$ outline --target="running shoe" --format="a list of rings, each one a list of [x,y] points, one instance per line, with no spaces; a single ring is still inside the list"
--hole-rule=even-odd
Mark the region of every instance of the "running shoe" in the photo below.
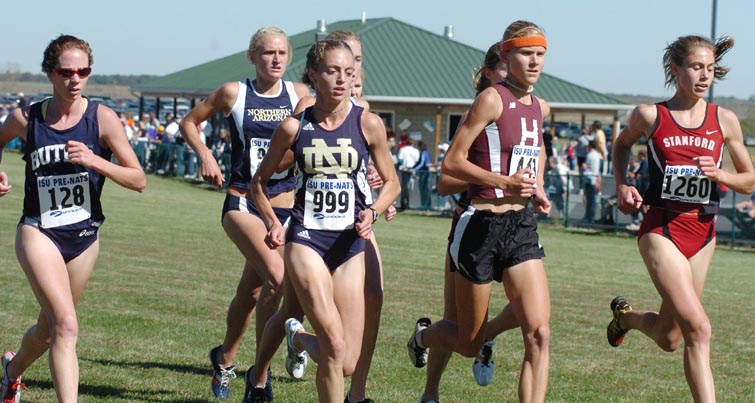
[[[304,331],[303,325],[295,318],[289,318],[285,323],[285,329],[287,341],[287,354],[285,366],[287,371],[291,377],[298,379],[302,378],[305,372],[308,362],[308,356],[306,351],[298,351],[294,344],[294,336],[299,331]]]
[[[486,340],[474,360],[472,368],[475,380],[481,386],[486,386],[491,383],[494,372],[494,362],[492,358],[492,348],[495,344],[495,340]]]
[[[428,351],[427,347],[420,347],[417,341],[417,335],[431,325],[431,320],[428,318],[420,318],[416,323],[412,334],[407,344],[407,348],[410,360],[415,367],[420,368],[424,367],[427,363]]]
[[[242,403],[263,403],[272,402],[274,397],[272,387],[272,375],[270,370],[268,368],[268,377],[264,387],[255,387],[250,377],[253,371],[254,366],[251,366],[246,372],[244,377],[246,386],[244,396]]]
[[[607,328],[607,337],[609,344],[613,347],[618,347],[622,343],[624,338],[628,331],[620,326],[620,319],[623,315],[632,310],[632,308],[626,299],[621,296],[617,296],[612,300],[610,305],[613,315],[613,317]]]
[[[428,400],[430,401],[423,402],[422,398],[420,398],[418,402],[419,403],[440,403],[440,401],[432,400]]]
[[[215,397],[219,399],[228,399],[230,394],[230,381],[237,376],[234,371],[235,367],[233,365],[223,368],[221,368],[217,361],[217,354],[223,346],[218,346],[209,351],[209,357],[212,368],[212,373],[211,388]]]
[[[3,353],[1,361],[3,370],[2,387],[0,394],[2,397],[2,403],[20,403],[20,399],[21,389],[28,390],[25,385],[21,381],[20,376],[18,379],[12,380],[7,376],[7,367],[11,360],[15,357],[15,353],[11,351],[7,351]]]
[[[357,401],[351,401],[348,396],[348,393],[347,396],[345,398],[344,403],[375,403],[374,400],[367,398],[363,400]]]

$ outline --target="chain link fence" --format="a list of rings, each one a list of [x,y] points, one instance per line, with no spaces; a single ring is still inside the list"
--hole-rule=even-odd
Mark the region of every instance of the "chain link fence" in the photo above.
[[[621,213],[617,208],[614,177],[610,175],[602,175],[600,190],[596,193],[594,217],[586,217],[584,190],[582,185],[584,177],[574,172],[560,174],[550,171],[545,174],[545,188],[553,206],[549,217],[541,217],[541,221],[549,222],[565,227],[576,227],[618,233],[636,233],[642,218],[641,212],[635,217]],[[755,246],[755,221],[744,213],[737,210],[735,204],[750,197],[727,190],[721,199],[720,208],[716,224],[718,244]],[[450,215],[456,206],[459,195],[442,196],[436,191],[439,172],[426,171],[422,174],[428,176],[426,181],[418,175],[413,175],[408,184],[409,203],[408,209]],[[429,193],[429,203],[422,205],[423,191],[426,199]],[[426,184],[427,188],[421,188],[420,184]]]

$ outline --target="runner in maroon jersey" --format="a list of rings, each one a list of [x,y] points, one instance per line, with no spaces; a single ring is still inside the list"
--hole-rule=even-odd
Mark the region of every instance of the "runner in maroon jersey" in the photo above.
[[[449,253],[456,268],[454,276],[456,321],[443,320],[431,326],[428,318],[419,319],[407,346],[411,362],[419,368],[426,364],[427,348],[456,352],[469,357],[475,357],[482,346],[486,334],[488,306],[493,280],[503,283],[515,317],[521,326],[525,351],[519,386],[519,401],[544,402],[548,382],[550,297],[542,259],[544,252],[539,240],[536,221],[529,206],[531,200],[535,213],[547,214],[551,206],[543,190],[543,174],[545,155],[541,130],[543,117],[550,113],[547,103],[530,94],[539,77],[547,46],[542,29],[531,22],[516,21],[507,28],[501,44],[501,58],[506,65],[507,76],[504,81],[482,91],[476,99],[457,132],[443,162],[443,172],[469,183],[470,206],[461,216],[455,227]]]

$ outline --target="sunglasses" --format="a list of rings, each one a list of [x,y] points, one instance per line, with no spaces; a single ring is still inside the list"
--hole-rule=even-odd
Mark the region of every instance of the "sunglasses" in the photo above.
[[[92,67],[84,67],[86,68],[75,69],[71,69],[57,68],[53,70],[55,74],[63,78],[71,78],[75,73],[81,78],[85,78],[90,75],[92,71]]]

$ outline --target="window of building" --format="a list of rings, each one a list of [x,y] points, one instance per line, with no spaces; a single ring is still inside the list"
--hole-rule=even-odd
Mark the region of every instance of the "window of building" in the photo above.
[[[447,138],[449,143],[452,140],[460,123],[463,114],[455,114],[451,113],[447,116],[449,120]]]

